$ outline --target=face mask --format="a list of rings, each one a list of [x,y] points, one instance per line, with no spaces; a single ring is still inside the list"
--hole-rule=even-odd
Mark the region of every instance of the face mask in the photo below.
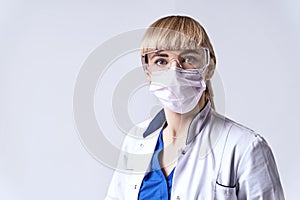
[[[182,114],[186,113],[192,110],[198,103],[202,95],[206,88],[206,85],[202,75],[198,70],[181,70],[176,67],[172,67],[166,70],[158,71],[151,72],[151,83],[149,89],[160,101],[163,105],[174,112]]]

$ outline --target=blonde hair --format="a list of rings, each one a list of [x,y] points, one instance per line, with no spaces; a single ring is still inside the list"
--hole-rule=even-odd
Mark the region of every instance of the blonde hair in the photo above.
[[[200,23],[190,17],[186,16],[168,16],[159,19],[149,26],[142,40],[141,47],[141,54],[153,50],[161,49],[168,50],[175,50],[191,48],[197,48],[197,46],[205,47],[209,49],[211,60],[210,64],[208,67],[208,74],[209,76],[206,81],[207,88],[204,94],[205,94],[206,99],[210,101],[213,108],[215,108],[213,98],[213,93],[211,84],[210,79],[213,74],[216,63],[216,59],[214,51],[211,43],[207,34],[205,30]]]

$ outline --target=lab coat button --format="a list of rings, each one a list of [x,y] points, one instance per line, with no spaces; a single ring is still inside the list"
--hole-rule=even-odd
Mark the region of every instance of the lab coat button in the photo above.
[[[176,200],[180,200],[180,196],[177,196]]]
[[[144,144],[141,143],[140,146],[142,149],[144,146]]]

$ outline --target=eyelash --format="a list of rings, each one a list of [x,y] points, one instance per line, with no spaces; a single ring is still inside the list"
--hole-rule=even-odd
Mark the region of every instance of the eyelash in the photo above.
[[[160,58],[154,61],[156,62],[153,62],[157,65],[162,65],[157,63],[159,62],[165,62],[166,63],[165,66],[167,63],[166,59]]]

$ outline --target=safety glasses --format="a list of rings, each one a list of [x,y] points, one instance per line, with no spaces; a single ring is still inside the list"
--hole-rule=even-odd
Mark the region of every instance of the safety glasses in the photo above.
[[[209,65],[210,61],[210,57],[208,48],[202,47],[196,49],[174,50],[155,50],[147,52],[142,55],[142,62],[144,70],[150,72],[165,70],[175,65],[181,70],[188,71],[202,71]]]

